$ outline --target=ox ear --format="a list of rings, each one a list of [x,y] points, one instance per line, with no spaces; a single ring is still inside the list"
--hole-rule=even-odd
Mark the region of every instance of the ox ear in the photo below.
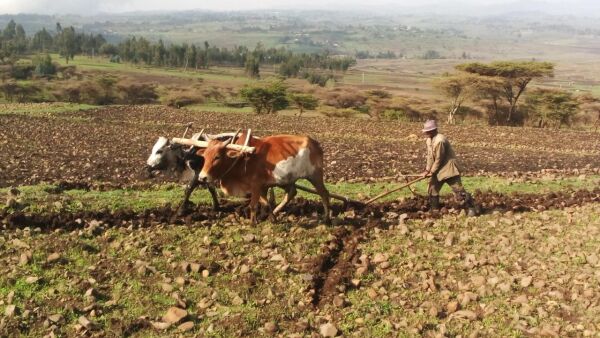
[[[242,152],[235,150],[228,150],[226,153],[228,157],[233,158],[237,158],[241,156],[242,154]]]
[[[195,150],[195,154],[199,156],[204,156],[204,152],[206,151],[206,148],[198,148]]]

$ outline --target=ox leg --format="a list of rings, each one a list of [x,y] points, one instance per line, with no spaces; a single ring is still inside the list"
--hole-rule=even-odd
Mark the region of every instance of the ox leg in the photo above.
[[[297,192],[295,187],[295,183],[285,187],[286,194],[284,195],[283,199],[279,205],[273,210],[273,214],[275,215],[279,213],[296,195]]]
[[[275,188],[273,187],[272,186],[269,190],[269,200],[268,198],[269,205],[271,209],[271,210],[275,209],[275,205],[276,201],[275,196]]]
[[[320,196],[321,197],[324,209],[324,222],[327,224],[331,224],[330,211],[330,198],[329,193],[324,183],[323,178],[323,173],[321,172],[308,179],[315,188]]]
[[[267,214],[269,219],[274,222],[275,220],[271,211],[273,210],[270,199],[268,197],[269,189],[270,188],[266,187],[262,189],[261,194],[259,201],[261,209],[260,220],[264,219],[264,214],[266,213]]]
[[[213,210],[217,211],[218,209],[219,211],[220,204],[219,206],[219,201],[217,192],[215,188],[212,184],[208,183],[207,186],[207,188],[211,195],[213,204]]]
[[[185,191],[184,199],[181,204],[178,211],[177,215],[184,215],[187,211],[189,203],[189,200],[192,193],[197,187],[199,183],[198,176],[199,178],[199,173],[198,171],[194,171],[194,175],[188,184]]]
[[[258,224],[257,215],[257,209],[259,202],[261,198],[261,193],[260,189],[253,189],[251,194],[249,206],[250,210],[250,217],[251,221],[254,225]]]

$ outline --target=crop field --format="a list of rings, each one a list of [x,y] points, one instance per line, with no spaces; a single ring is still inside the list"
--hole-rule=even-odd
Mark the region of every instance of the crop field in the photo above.
[[[194,210],[182,217],[174,212],[182,198],[185,179],[166,173],[150,178],[144,170],[145,161],[158,136],[180,137],[188,122],[193,122],[193,131],[220,132],[251,128],[256,136],[284,133],[309,135],[320,141],[325,151],[326,181],[331,192],[362,200],[404,183],[404,175],[423,171],[425,150],[419,124],[386,121],[288,116],[257,116],[246,112],[210,111],[210,105],[198,106],[195,111],[155,106],[93,106],[69,104],[5,104],[0,111],[0,336],[185,337],[277,336],[284,337],[339,336],[373,337],[456,336],[598,336],[600,329],[600,141],[597,132],[478,126],[442,126],[442,132],[451,139],[465,173],[463,181],[484,213],[469,219],[445,187],[441,212],[428,212],[424,184],[418,184],[414,193],[404,190],[367,207],[333,205],[333,225],[321,224],[317,215],[322,209],[314,195],[302,194],[276,219],[253,225],[248,221],[244,200],[221,196],[223,207],[212,211],[207,192],[200,188],[193,195]]]

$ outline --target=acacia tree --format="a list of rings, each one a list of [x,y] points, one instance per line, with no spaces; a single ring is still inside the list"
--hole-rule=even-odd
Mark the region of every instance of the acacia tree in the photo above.
[[[488,118],[488,123],[491,125],[499,125],[501,120],[501,110],[503,107],[502,95],[503,96],[502,86],[503,80],[495,77],[487,77],[479,76],[476,82],[474,83],[472,88],[473,92],[473,100],[484,106],[487,112]]]
[[[526,101],[533,111],[538,120],[538,127],[545,127],[549,121],[553,121],[558,129],[564,124],[570,125],[572,117],[578,112],[579,104],[574,96],[570,93],[563,90],[537,88],[527,95]]]
[[[595,120],[594,125],[594,129],[597,130],[600,126],[600,98],[595,97],[592,95],[587,93],[577,97],[577,101],[579,102],[582,112],[592,115]]]
[[[253,86],[245,86],[240,92],[241,97],[253,106],[256,114],[271,114],[276,112],[289,106],[289,102],[286,94],[287,88],[281,81],[265,84],[261,84]]]
[[[448,124],[455,124],[455,116],[460,110],[464,102],[469,99],[474,95],[477,84],[480,80],[480,76],[462,72],[457,74],[447,75],[435,80],[433,84],[435,88],[451,100],[448,112]]]
[[[288,100],[293,104],[299,109],[299,118],[305,110],[313,110],[317,108],[319,100],[310,94],[293,93],[288,96]]]
[[[508,102],[508,109],[506,115],[506,124],[513,124],[513,118],[517,109],[517,103],[524,92],[527,86],[533,79],[553,76],[554,66],[551,62],[524,61],[499,61],[486,64],[476,62],[458,65],[456,69],[481,76],[498,78],[502,80],[502,90],[504,99]]]

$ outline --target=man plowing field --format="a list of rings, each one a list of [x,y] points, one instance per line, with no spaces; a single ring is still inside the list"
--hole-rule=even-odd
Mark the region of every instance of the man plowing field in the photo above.
[[[476,216],[478,213],[472,197],[464,188],[462,184],[460,171],[455,154],[447,138],[438,132],[437,124],[435,120],[427,120],[422,131],[426,137],[427,153],[427,164],[426,169],[422,174],[423,177],[430,177],[428,191],[431,210],[440,210],[440,203],[439,192],[444,184],[448,184],[452,189],[457,200],[462,201],[468,209],[468,216]]]

